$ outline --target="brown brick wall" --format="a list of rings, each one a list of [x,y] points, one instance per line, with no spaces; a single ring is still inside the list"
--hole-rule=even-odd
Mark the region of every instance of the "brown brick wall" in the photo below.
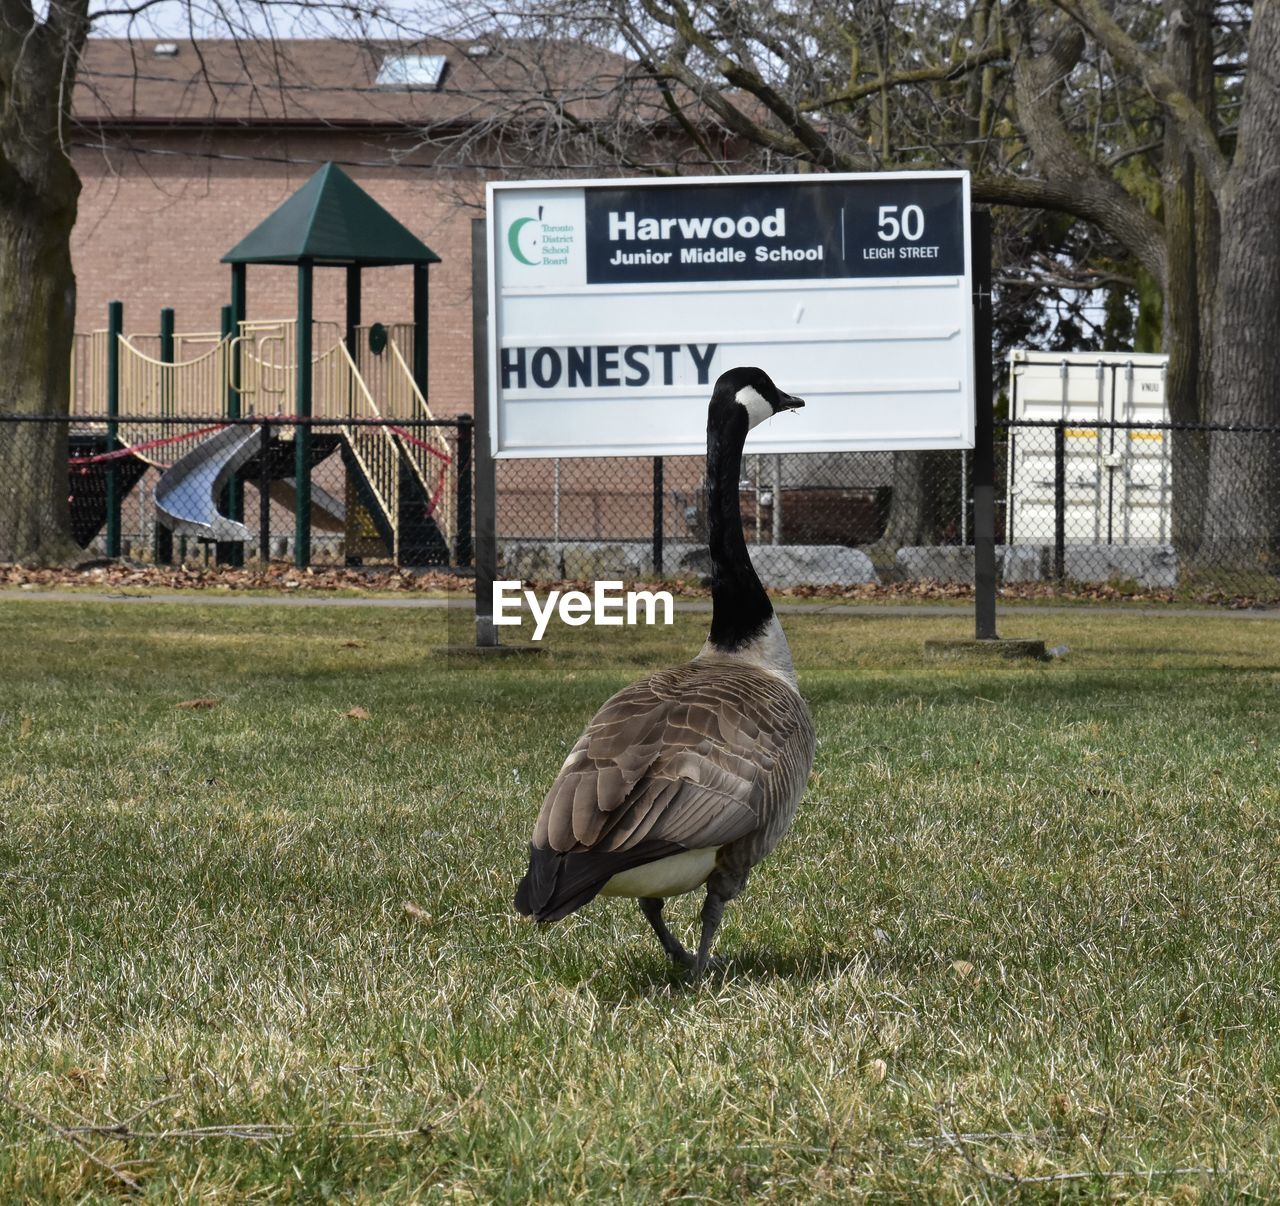
[[[388,161],[390,151],[410,149],[377,134],[337,131],[279,136],[243,132],[214,135],[174,131],[129,138],[143,153],[81,148],[74,153],[83,188],[72,247],[77,280],[77,331],[105,327],[107,301],[122,300],[128,333],[157,330],[161,306],[174,306],[178,331],[217,330],[221,306],[229,300],[230,269],[219,258],[311,176],[325,160],[334,159],[381,204],[443,258],[430,269],[430,404],[441,417],[472,409],[470,220],[482,211],[463,207],[462,198],[483,201],[479,175],[433,169],[421,154],[394,168],[353,166]],[[366,269],[363,278],[363,322],[411,320],[411,269],[403,268]],[[250,319],[294,316],[296,269],[249,266],[248,311]],[[342,321],[345,275],[340,268],[316,271],[315,318]]]

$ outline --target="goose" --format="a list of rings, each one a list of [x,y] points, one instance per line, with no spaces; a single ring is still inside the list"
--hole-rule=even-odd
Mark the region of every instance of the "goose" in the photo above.
[[[712,943],[727,904],[744,889],[751,869],[774,849],[792,821],[816,754],[813,723],[799,691],[788,643],[747,551],[739,504],[741,458],[747,432],[776,413],[801,407],[804,401],[783,392],[759,368],[739,367],[723,373],[715,383],[707,416],[707,480],[713,611],[707,643],[691,661],[654,674],[619,691],[600,708],[572,749],[544,800],[532,836],[528,869],[517,890],[515,908],[542,923],[563,919],[599,895],[635,898],[670,960],[701,980],[710,962]],[[705,887],[697,952],[687,951],[662,919],[665,900]]]

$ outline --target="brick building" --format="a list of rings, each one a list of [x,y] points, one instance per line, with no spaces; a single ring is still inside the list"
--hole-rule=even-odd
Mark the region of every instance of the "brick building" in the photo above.
[[[229,272],[219,258],[327,161],[336,161],[375,198],[442,257],[430,273],[430,403],[438,415],[450,415],[471,407],[470,219],[479,214],[487,176],[550,174],[545,137],[522,138],[517,114],[529,98],[532,61],[507,46],[309,40],[267,42],[89,40],[75,96],[74,160],[83,184],[72,247],[78,289],[77,330],[102,328],[109,299],[124,301],[126,332],[155,331],[161,306],[175,307],[178,331],[215,331],[229,292]],[[605,119],[619,102],[620,60],[558,48],[554,57],[558,80],[537,64],[547,96],[580,97],[579,115]],[[409,268],[366,272],[363,321],[409,321],[411,301]],[[289,318],[294,312],[295,273],[288,268],[259,268],[249,276],[248,318]],[[343,273],[323,270],[316,273],[316,320],[341,317]]]

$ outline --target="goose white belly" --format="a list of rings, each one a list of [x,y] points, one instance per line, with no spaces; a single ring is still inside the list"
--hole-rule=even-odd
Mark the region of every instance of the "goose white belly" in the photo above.
[[[690,892],[703,884],[712,872],[719,847],[683,851],[627,870],[614,875],[601,890],[601,895],[646,898],[664,898]]]

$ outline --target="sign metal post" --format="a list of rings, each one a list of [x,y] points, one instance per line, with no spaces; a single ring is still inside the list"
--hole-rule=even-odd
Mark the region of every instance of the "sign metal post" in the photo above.
[[[995,494],[994,427],[992,384],[992,363],[993,325],[991,256],[992,252],[991,218],[987,210],[975,210],[971,217],[973,261],[973,281],[975,387],[974,498],[975,616],[975,639],[996,640]]]
[[[474,460],[473,484],[475,503],[475,643],[477,648],[492,648],[498,645],[496,628],[493,622],[492,591],[497,572],[496,515],[496,476],[489,431],[490,416],[485,401],[489,395],[489,371],[488,336],[489,312],[486,282],[488,255],[485,218],[472,220],[473,307],[473,378],[475,405]]]

